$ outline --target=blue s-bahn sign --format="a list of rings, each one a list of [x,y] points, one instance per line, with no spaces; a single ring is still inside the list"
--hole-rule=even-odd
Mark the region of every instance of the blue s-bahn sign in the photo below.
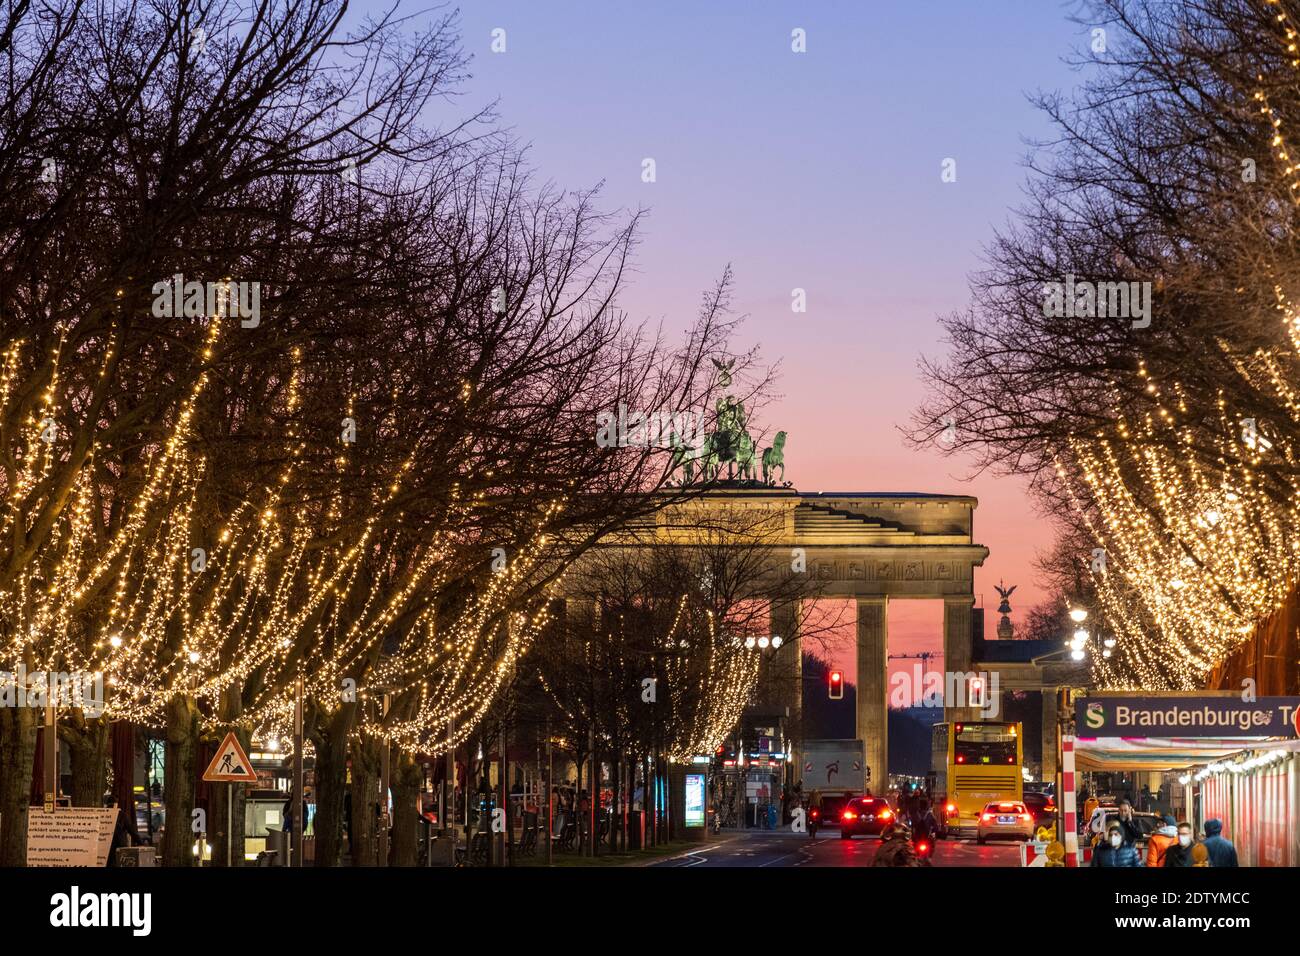
[[[1178,738],[1201,737],[1221,738],[1240,737],[1300,737],[1300,697],[1261,697],[1249,702],[1235,696],[1098,696],[1079,698],[1076,702],[1076,734],[1081,737],[1161,737]]]

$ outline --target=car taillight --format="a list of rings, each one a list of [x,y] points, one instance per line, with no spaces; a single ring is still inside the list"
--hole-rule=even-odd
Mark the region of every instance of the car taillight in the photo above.
[[[880,811],[878,815],[878,819],[885,820],[891,819],[894,814],[887,808]]]
[[[842,815],[842,819],[846,820],[850,820],[855,819],[857,815],[854,811],[846,809]]]
[[[955,804],[950,803],[946,805],[945,810],[949,815],[955,815],[957,812],[957,808]]]
[[[917,846],[917,850],[919,854],[924,855],[928,853],[929,847],[926,842],[920,842]]]
[[[993,818],[993,814],[986,813],[982,815],[982,820],[985,822],[991,821]]]
[[[1021,814],[1021,819],[1026,822],[1032,822],[1032,818],[1030,814],[1026,812]]]

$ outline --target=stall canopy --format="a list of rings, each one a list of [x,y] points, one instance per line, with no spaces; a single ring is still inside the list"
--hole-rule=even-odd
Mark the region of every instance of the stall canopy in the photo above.
[[[1207,764],[1241,751],[1268,747],[1271,739],[1242,737],[1224,738],[1164,738],[1150,737],[1128,738],[1112,737],[1084,738],[1077,738],[1075,748],[1076,766],[1079,771],[1159,771],[1181,769],[1200,764]]]

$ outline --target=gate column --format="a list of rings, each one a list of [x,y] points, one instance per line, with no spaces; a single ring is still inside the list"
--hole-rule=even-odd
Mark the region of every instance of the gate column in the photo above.
[[[887,618],[888,598],[883,597],[858,597],[857,605],[856,736],[864,741],[866,765],[870,772],[869,784],[873,793],[882,794],[888,789],[887,763],[888,759],[887,656],[888,635]]]

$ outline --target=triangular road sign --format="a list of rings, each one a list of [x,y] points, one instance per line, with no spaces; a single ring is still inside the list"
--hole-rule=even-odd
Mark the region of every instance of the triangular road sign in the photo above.
[[[235,733],[232,731],[227,734],[202,777],[206,782],[256,783],[257,776],[246,754],[240,745]]]

